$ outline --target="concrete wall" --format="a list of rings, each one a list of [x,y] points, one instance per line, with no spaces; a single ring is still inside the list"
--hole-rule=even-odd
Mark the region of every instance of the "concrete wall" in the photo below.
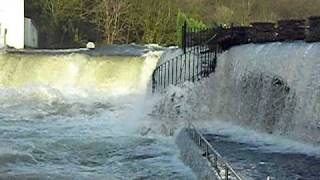
[[[38,31],[34,25],[31,19],[29,18],[25,18],[24,21],[24,43],[25,47],[33,48],[37,48],[38,46]]]
[[[7,33],[6,40],[8,46],[13,47],[19,49],[24,48],[24,0],[0,0],[0,19],[1,29],[0,40],[0,44],[3,44],[4,40],[4,29],[7,29]]]
[[[205,180],[217,180],[219,179],[214,172],[209,166],[208,161],[202,156],[202,152],[190,137],[186,129],[183,129],[177,136],[175,141],[177,145],[180,150],[180,158],[185,164],[191,168],[198,179]]]

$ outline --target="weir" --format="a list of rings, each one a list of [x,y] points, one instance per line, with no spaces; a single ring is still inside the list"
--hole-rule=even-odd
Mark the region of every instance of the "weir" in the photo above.
[[[252,40],[252,32],[249,32],[247,27],[214,28],[206,31],[192,31],[188,36],[186,32],[183,47],[186,54],[202,48],[205,43],[205,51],[199,51],[204,54],[213,50],[215,54],[213,61],[217,62],[211,72],[199,83],[192,85],[184,82],[196,82],[191,78],[186,78],[174,83],[168,77],[175,79],[175,75],[170,75],[180,72],[188,72],[191,68],[191,77],[193,77],[193,63],[187,63],[190,61],[188,56],[183,60],[187,65],[178,66],[178,72],[174,66],[172,72],[170,69],[172,62],[168,61],[169,67],[168,73],[161,73],[165,76],[157,75],[161,77],[154,76],[153,81],[154,89],[160,86],[165,95],[160,105],[162,114],[170,114],[170,116],[183,116],[192,122],[197,122],[206,119],[210,119],[239,125],[261,133],[270,134],[277,137],[286,138],[299,142],[303,142],[315,147],[319,146],[319,124],[320,114],[318,93],[319,85],[319,53],[320,48],[318,43],[307,43],[299,40],[306,38],[310,42],[310,33],[306,35],[300,29],[314,29],[300,24],[305,21],[296,20],[294,21],[279,21],[279,27],[273,29],[273,24],[262,24],[272,26],[272,29],[263,36],[258,36],[262,23],[254,24],[257,32],[254,36],[261,39]],[[299,29],[293,36],[288,36],[287,30]],[[281,177],[280,172],[274,172],[274,177]],[[200,138],[199,142],[212,142]],[[194,56],[191,61],[197,61],[198,57]],[[169,84],[178,85],[178,87],[170,87]],[[248,44],[251,42],[257,42],[260,44]],[[160,66],[156,71],[162,71]],[[204,124],[201,129],[207,129]],[[265,179],[266,175],[258,177]],[[317,157],[313,160],[317,163]],[[317,37],[315,32],[313,38]],[[189,166],[198,169],[193,165]],[[205,32],[205,36],[200,33]],[[228,177],[221,178],[226,180]],[[209,37],[204,37],[209,34]]]
[[[29,88],[45,87],[57,90],[63,94],[88,94],[97,92],[112,95],[125,95],[133,93],[137,94],[145,92],[148,84],[149,76],[152,72],[154,67],[158,61],[159,53],[151,53],[144,56],[109,56],[91,55],[84,51],[67,52],[51,51],[32,52],[28,53],[24,52],[15,51],[0,54],[0,87],[19,89]]]
[[[122,48],[113,46],[106,49],[83,52],[60,52],[54,51],[36,52],[4,53],[0,55],[0,103],[0,179],[77,179],[81,180],[96,179],[170,179],[195,180],[194,174],[177,158],[178,150],[171,138],[157,135],[140,135],[140,128],[144,123],[145,108],[144,104],[148,102],[144,99],[146,94],[151,90],[150,78],[159,58],[161,52],[150,50],[149,47],[140,49],[128,47]],[[108,53],[103,55],[99,53],[112,51],[112,55]],[[121,52],[121,56],[114,53]],[[145,119],[151,122],[149,117]]]

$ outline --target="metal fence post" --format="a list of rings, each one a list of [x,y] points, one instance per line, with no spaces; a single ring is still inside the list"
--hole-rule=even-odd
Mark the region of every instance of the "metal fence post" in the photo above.
[[[229,169],[226,165],[225,170],[225,180],[229,180]]]
[[[208,144],[206,144],[206,151],[205,153],[206,155],[207,160],[209,156],[209,151]]]
[[[4,32],[4,48],[7,48],[7,29],[5,27]]]
[[[214,154],[214,166],[217,170],[218,168],[218,161],[217,163],[218,159],[218,158],[216,154]]]
[[[182,27],[182,47],[184,54],[186,53],[187,39],[187,21],[185,21]]]
[[[152,75],[152,93],[155,93],[156,82],[155,79],[155,72],[157,71],[154,71]]]

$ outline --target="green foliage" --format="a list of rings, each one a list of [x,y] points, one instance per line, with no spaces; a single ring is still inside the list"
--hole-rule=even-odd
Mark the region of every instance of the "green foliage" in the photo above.
[[[40,45],[42,48],[71,47],[77,47],[82,46],[89,41],[94,41],[100,44],[123,43],[157,43],[163,45],[181,45],[182,26],[185,20],[190,28],[205,28],[205,24],[211,25],[222,24],[248,25],[253,21],[276,21],[280,19],[305,18],[312,15],[319,15],[320,0],[210,0],[25,0],[25,15],[33,19],[40,33]]]
[[[182,45],[182,36],[183,32],[182,32],[185,21],[187,24],[187,28],[194,29],[204,29],[208,27],[201,21],[197,20],[196,20],[192,18],[188,18],[184,13],[179,10],[177,15],[176,32],[176,44],[181,47]]]

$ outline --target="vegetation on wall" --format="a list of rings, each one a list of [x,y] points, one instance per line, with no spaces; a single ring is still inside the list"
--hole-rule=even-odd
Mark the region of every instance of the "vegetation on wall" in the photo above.
[[[275,21],[279,19],[291,19],[304,18],[311,15],[320,15],[320,0],[209,0],[25,0],[25,14],[33,19],[40,32],[40,44],[41,48],[72,47],[84,46],[87,41],[94,41],[100,44],[125,43],[155,43],[163,45],[175,45],[180,43],[177,39],[181,38],[181,25],[185,20],[193,27],[205,27],[205,25],[226,24],[232,23],[242,25],[247,25],[253,21]]]

